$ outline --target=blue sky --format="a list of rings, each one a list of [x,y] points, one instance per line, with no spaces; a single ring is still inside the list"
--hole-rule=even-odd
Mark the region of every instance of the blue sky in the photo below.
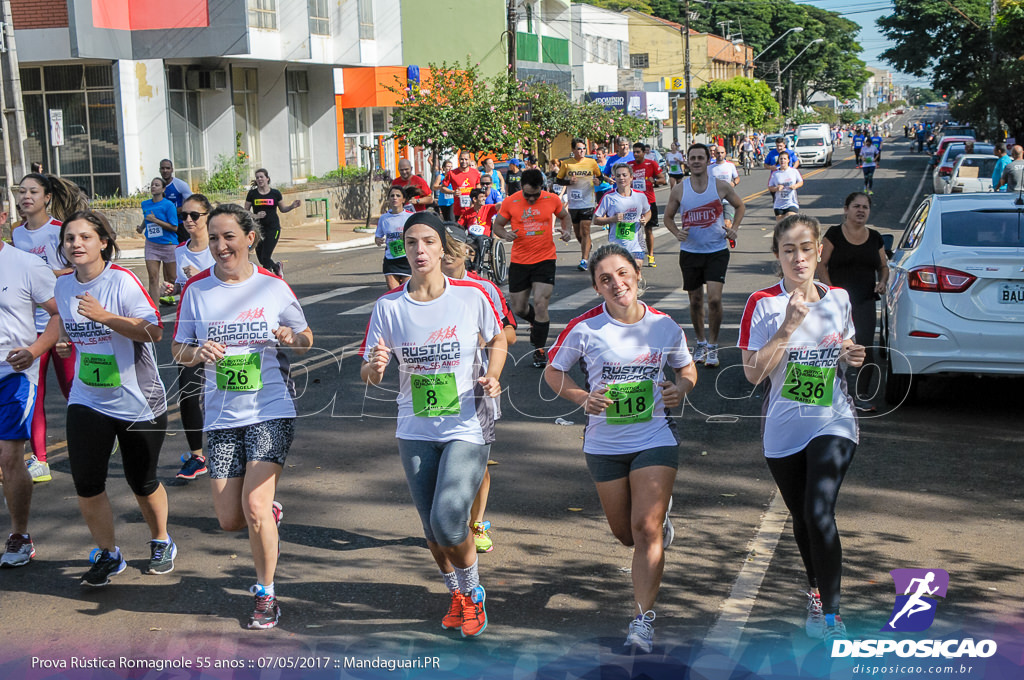
[[[878,55],[892,45],[881,33],[875,23],[878,18],[891,12],[892,4],[891,0],[802,0],[799,4],[808,4],[841,14],[845,17],[860,24],[859,42],[864,50],[860,56],[869,66],[893,71],[895,82],[914,86],[925,87],[929,85],[927,79],[918,79],[912,76],[895,71],[891,65],[879,59]]]

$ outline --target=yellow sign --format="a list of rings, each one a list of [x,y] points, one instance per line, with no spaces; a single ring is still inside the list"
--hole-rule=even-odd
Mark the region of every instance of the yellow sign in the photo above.
[[[685,77],[664,77],[664,86],[666,90],[681,90],[685,89]]]

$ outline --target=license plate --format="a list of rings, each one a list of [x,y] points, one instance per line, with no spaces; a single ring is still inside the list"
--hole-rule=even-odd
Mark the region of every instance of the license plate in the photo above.
[[[999,293],[998,302],[1002,304],[1024,304],[1024,283],[1005,283],[1000,286]]]

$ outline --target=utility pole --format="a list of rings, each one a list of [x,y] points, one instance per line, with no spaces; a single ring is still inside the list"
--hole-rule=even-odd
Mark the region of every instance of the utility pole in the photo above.
[[[690,30],[689,26],[690,18],[690,0],[685,0],[684,21],[684,55],[685,59],[684,72],[686,107],[685,112],[684,153],[688,153],[692,131],[691,112],[692,106],[690,44],[689,36]]]
[[[516,48],[517,26],[516,0],[507,0],[507,23],[508,45],[508,66],[510,77],[512,81],[516,81]]]
[[[0,0],[0,123],[5,160],[4,167],[8,205],[13,207],[13,194],[10,189],[15,180],[26,174],[29,168],[24,156],[26,127],[20,77],[20,71],[13,29],[10,0]]]

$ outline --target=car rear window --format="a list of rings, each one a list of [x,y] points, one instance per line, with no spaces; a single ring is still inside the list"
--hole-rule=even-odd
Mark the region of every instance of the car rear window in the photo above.
[[[796,142],[796,147],[811,147],[824,146],[824,140],[819,137],[805,137],[801,138],[798,138]]]
[[[962,211],[943,213],[941,221],[941,236],[943,245],[965,247],[1008,247],[1015,248],[1024,246],[1021,230],[1021,211],[1010,210],[1006,211]]]
[[[963,163],[960,165],[959,176],[963,178],[971,177],[972,178],[991,178],[995,168],[998,158],[975,159],[964,159]]]

